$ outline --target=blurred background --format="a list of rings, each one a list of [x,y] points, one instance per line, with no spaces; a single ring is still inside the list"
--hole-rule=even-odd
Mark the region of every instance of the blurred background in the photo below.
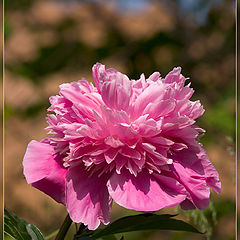
[[[45,236],[59,228],[66,214],[65,208],[44,194],[27,184],[22,172],[22,161],[28,142],[33,139],[40,140],[47,135],[45,119],[49,105],[48,97],[58,94],[58,84],[79,80],[84,77],[92,81],[91,66],[98,61],[118,70],[137,80],[142,72],[147,76],[158,70],[164,77],[174,66],[181,66],[184,77],[189,77],[195,92],[193,100],[200,99],[207,112],[196,122],[208,132],[201,140],[212,162],[218,171],[222,182],[222,191],[220,195],[212,194],[213,201],[205,211],[181,211],[176,207],[158,213],[179,213],[178,218],[190,222],[199,229],[206,232],[214,240],[230,240],[235,239],[235,51],[235,2],[230,0],[130,0],[109,1],[45,0],[14,0],[5,2],[5,206],[21,217],[37,226]],[[207,239],[201,235],[170,231],[149,231],[124,234],[126,240],[158,240]],[[120,217],[137,213],[122,208],[114,204],[111,216],[112,220]],[[73,225],[67,239],[70,239],[75,230]],[[119,240],[122,235],[117,235]]]

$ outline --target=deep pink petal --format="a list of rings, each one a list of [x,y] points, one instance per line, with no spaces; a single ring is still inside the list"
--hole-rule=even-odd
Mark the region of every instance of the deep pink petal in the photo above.
[[[191,210],[196,209],[196,207],[189,199],[185,199],[180,205],[183,210]]]
[[[73,221],[78,223],[81,222],[88,226],[88,229],[95,230],[99,225],[101,220],[105,224],[109,224],[109,213],[111,205],[111,199],[109,196],[108,191],[106,185],[107,179],[106,175],[99,177],[96,173],[91,176],[81,165],[79,165],[69,169],[67,174],[66,181],[66,206],[70,216]]]
[[[172,207],[177,205],[185,199],[186,195],[183,187],[179,184],[172,178],[165,177],[160,175],[156,177],[151,175],[144,171],[140,172],[136,177],[125,170],[126,171],[122,171],[120,175],[115,173],[110,179],[107,184],[110,196],[120,205],[129,209],[132,209],[140,211],[155,211],[164,208]]]
[[[204,169],[204,173],[206,181],[206,182],[216,193],[220,194],[221,190],[221,182],[220,182],[218,173],[214,167],[209,160],[207,155],[204,149],[201,148],[200,153],[197,154],[199,159],[201,160],[201,164],[203,169]],[[197,166],[199,162],[196,162],[195,165],[193,163],[192,168],[194,169],[198,168],[198,169],[202,167]]]
[[[202,209],[206,208],[207,207],[209,203],[210,191],[209,187],[206,185],[206,181],[204,179],[196,178],[193,177],[190,172],[188,172],[186,168],[183,167],[180,163],[174,162],[173,165],[177,173],[177,179],[186,189],[190,195],[191,197],[191,201],[197,208]]]
[[[51,170],[48,164],[52,162],[54,149],[51,145],[44,143],[38,142],[34,140],[33,139],[28,145],[23,161],[23,172],[26,178],[26,179],[29,184],[37,181],[42,179],[46,176],[50,174]]]
[[[35,141],[31,141],[28,146],[23,162],[23,171],[27,181],[30,185],[31,182],[33,186],[47,194],[58,202],[65,204],[65,175],[67,170],[60,164],[61,159],[57,155],[53,155],[54,150],[52,146],[47,143],[39,142]]]
[[[184,168],[186,173],[191,177],[195,178],[196,179],[200,179],[205,180],[208,185],[217,193],[220,193],[221,189],[221,182],[220,182],[218,173],[214,167],[209,160],[205,150],[200,147],[198,152],[193,152],[188,150],[184,150],[178,153],[175,157],[175,161],[176,161],[181,164]]]

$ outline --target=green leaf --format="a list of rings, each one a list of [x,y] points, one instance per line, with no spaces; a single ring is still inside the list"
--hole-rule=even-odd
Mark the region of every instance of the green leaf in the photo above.
[[[4,238],[11,240],[44,240],[43,236],[37,227],[32,224],[27,223],[25,220],[21,219],[9,210],[5,208],[4,211]]]
[[[76,238],[78,239],[76,240],[96,240],[88,236],[81,236]]]
[[[117,238],[113,235],[106,235],[108,236],[104,236],[103,235],[102,240],[117,240]]]
[[[105,228],[104,229],[95,231],[92,236],[95,238],[99,238],[103,236],[119,233],[135,231],[146,230],[171,230],[186,231],[191,232],[200,233],[199,231],[189,224],[183,221],[171,218],[176,215],[159,215],[153,214],[147,213],[149,214],[142,214],[131,216],[124,217],[117,220]]]

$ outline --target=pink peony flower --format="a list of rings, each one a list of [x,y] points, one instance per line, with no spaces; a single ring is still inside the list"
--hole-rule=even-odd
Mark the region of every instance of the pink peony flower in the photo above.
[[[47,116],[48,128],[52,135],[40,142],[30,141],[23,162],[24,172],[27,182],[50,196],[58,202],[65,205],[73,222],[82,222],[92,230],[97,228],[101,222],[108,225],[111,205],[113,200],[123,207],[140,211],[154,211],[164,208],[173,207],[180,204],[183,209],[205,209],[209,203],[210,187],[216,192],[220,194],[221,185],[217,171],[210,162],[205,152],[197,141],[204,130],[195,125],[195,119],[202,115],[204,110],[199,101],[189,101],[194,91],[190,88],[190,84],[184,86],[186,78],[181,74],[181,67],[175,68],[164,78],[160,78],[160,73],[154,72],[148,79],[142,74],[139,80],[131,80],[125,75],[113,69],[105,70],[105,66],[98,63],[93,66],[93,76],[96,87],[84,79],[79,81],[60,85],[60,95],[50,97],[51,106],[48,110],[54,113]]]

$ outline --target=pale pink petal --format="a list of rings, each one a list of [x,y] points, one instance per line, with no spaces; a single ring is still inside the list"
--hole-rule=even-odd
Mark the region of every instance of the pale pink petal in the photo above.
[[[101,94],[101,89],[102,85],[105,80],[106,76],[105,66],[99,63],[97,63],[93,66],[92,71],[93,77],[96,87]]]
[[[70,216],[73,221],[78,223],[81,222],[88,226],[88,229],[95,230],[99,225],[101,220],[105,224],[109,224],[109,213],[111,205],[111,199],[109,196],[108,191],[106,186],[107,178],[106,174],[100,177],[96,173],[91,176],[82,166],[78,165],[69,169],[66,178],[66,206]]]
[[[96,86],[98,90],[101,95],[104,102],[107,106],[113,109],[120,110],[127,110],[129,106],[129,103],[131,95],[131,83],[127,76],[119,72],[114,69],[109,69],[105,70],[105,66],[99,63],[98,63],[93,66],[93,76]]]
[[[104,103],[109,107],[113,109],[120,110],[127,110],[129,106],[129,104],[131,93],[131,85],[130,80],[126,77],[128,76],[118,73],[117,74],[113,76],[111,81],[104,82],[103,86],[102,87],[102,92],[101,92]]]
[[[184,83],[186,79],[185,79],[181,73],[181,67],[177,67],[175,68],[170,72],[169,72],[165,78],[164,82],[167,83],[177,83],[181,85],[182,87]]]
[[[184,99],[186,100],[191,99],[189,98],[193,95],[194,91],[193,89],[188,87],[188,86],[181,88],[177,90],[176,89],[175,95],[175,99],[180,100]]]
[[[147,82],[151,81],[155,82],[160,79],[160,73],[159,72],[155,72],[151,74],[147,80]]]
[[[152,83],[154,84],[149,85],[137,98],[134,104],[133,109],[131,114],[133,119],[135,119],[142,115],[144,110],[149,103],[153,103],[157,101],[161,100],[164,98],[165,92],[164,94],[165,88],[163,84],[161,84],[161,85],[156,82]]]
[[[192,102],[192,108],[190,114],[189,112],[189,117],[193,118],[194,119],[198,118],[199,117],[203,114],[205,110],[204,110],[202,105],[201,105],[200,101],[195,101],[197,102]]]
[[[133,149],[126,146],[124,147],[122,147],[119,152],[120,154],[129,158],[134,158],[138,160],[142,159],[141,158],[141,154],[137,151]]]
[[[149,114],[149,118],[150,117],[154,119],[162,116],[166,116],[174,110],[175,106],[176,105],[174,100],[170,99],[166,100],[161,100],[154,103],[150,102],[144,110],[142,114]]]
[[[72,102],[68,100],[61,96],[51,96],[49,99],[49,103],[50,101],[51,105],[48,109],[48,111],[53,111],[57,114],[62,115],[68,112],[69,108],[73,107],[72,106]]]
[[[161,131],[157,124],[157,122],[153,119],[149,119],[144,121],[143,122],[138,124],[138,131],[141,136],[146,137],[152,137],[158,135]]]
[[[85,118],[86,117],[94,119],[94,115],[93,110],[98,113],[100,112],[100,107],[98,103],[93,101],[87,94],[79,94],[81,91],[81,85],[75,82],[74,83],[68,84],[62,84],[60,87],[60,94],[68,100],[72,102],[77,109],[80,114]]]
[[[121,146],[125,146],[124,145],[119,139],[115,139],[114,137],[110,136],[108,137],[104,140],[105,143],[113,148],[117,148]]]
[[[171,140],[165,137],[159,136],[155,136],[157,137],[153,137],[148,139],[147,140],[153,143],[158,144],[170,146],[174,144],[175,143]]]
[[[182,186],[175,181],[174,179],[162,176],[153,176],[144,171],[140,172],[136,177],[125,170],[121,172],[121,176],[115,173],[109,180],[107,184],[110,196],[120,205],[129,209],[132,209],[140,211],[155,211],[164,208],[172,207],[177,205],[185,199],[186,195]]]
[[[117,111],[109,108],[105,106],[101,106],[102,114],[103,114],[103,118],[106,122],[109,128],[110,126],[111,130],[115,125],[123,123],[130,124],[130,120],[128,115],[127,115],[125,111]]]

